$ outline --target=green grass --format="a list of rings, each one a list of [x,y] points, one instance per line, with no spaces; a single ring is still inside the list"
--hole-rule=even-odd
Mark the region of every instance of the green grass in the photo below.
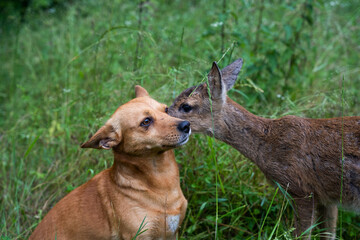
[[[15,13],[10,13],[1,24],[0,33],[0,196],[0,239],[26,239],[51,207],[69,192],[112,164],[112,152],[80,149],[80,145],[106,121],[118,106],[134,97],[134,84],[142,84],[156,100],[169,104],[184,89],[202,81],[216,59],[222,68],[238,57],[244,58],[245,64],[234,89],[229,92],[230,97],[257,115],[274,118],[289,114],[320,118],[360,114],[358,91],[360,87],[359,44],[360,40],[358,19],[360,10],[359,1],[265,1],[227,0],[225,10],[222,1],[165,1],[152,0],[144,4],[139,23],[139,5],[134,1],[110,1],[80,0],[40,11],[27,11],[23,24]],[[270,185],[256,166],[231,147],[201,135],[192,135],[190,143],[175,152],[180,167],[181,185],[189,205],[179,236],[184,239],[292,239],[293,223],[292,208],[283,189],[278,189]],[[336,234],[344,239],[360,239],[360,217],[352,213],[341,212],[342,226]],[[224,25],[224,37],[220,34]],[[225,49],[221,53],[222,41]]]

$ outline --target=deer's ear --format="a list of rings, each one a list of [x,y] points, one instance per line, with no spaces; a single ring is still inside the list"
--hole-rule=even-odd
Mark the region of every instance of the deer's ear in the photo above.
[[[208,75],[208,82],[212,99],[221,99],[225,100],[226,94],[226,88],[222,80],[222,75],[220,70],[216,62],[215,63],[214,61],[211,69]]]
[[[243,63],[243,59],[240,58],[238,59],[226,67],[221,70],[222,75],[222,79],[226,87],[226,91],[229,91],[233,86],[234,85],[240,71],[242,67]]]
[[[118,145],[121,141],[121,135],[115,131],[111,125],[107,124],[102,127],[86,142],[81,145],[81,148],[85,148],[106,149],[110,149],[115,146]]]
[[[144,97],[149,96],[149,94],[146,89],[138,85],[136,85],[135,88],[135,92],[136,98],[140,97]]]

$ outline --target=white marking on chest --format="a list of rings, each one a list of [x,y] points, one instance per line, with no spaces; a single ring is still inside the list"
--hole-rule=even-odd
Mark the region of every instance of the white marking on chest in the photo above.
[[[180,214],[178,215],[168,215],[166,219],[166,221],[170,231],[173,233],[178,229],[179,225],[180,218]]]

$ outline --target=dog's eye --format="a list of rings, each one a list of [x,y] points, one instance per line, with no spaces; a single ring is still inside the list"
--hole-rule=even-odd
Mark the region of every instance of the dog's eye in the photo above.
[[[165,108],[165,113],[168,113],[168,107]]]
[[[150,118],[146,118],[141,122],[140,126],[145,127],[151,126],[149,125],[152,123],[152,119]]]
[[[185,112],[190,112],[192,109],[192,107],[188,104],[185,103],[180,106],[180,110],[184,111]]]

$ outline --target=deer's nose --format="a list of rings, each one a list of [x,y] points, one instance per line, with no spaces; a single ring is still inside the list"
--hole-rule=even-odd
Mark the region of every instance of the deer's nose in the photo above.
[[[180,122],[177,128],[180,132],[189,133],[190,131],[190,122],[186,121],[181,121],[183,122]]]

